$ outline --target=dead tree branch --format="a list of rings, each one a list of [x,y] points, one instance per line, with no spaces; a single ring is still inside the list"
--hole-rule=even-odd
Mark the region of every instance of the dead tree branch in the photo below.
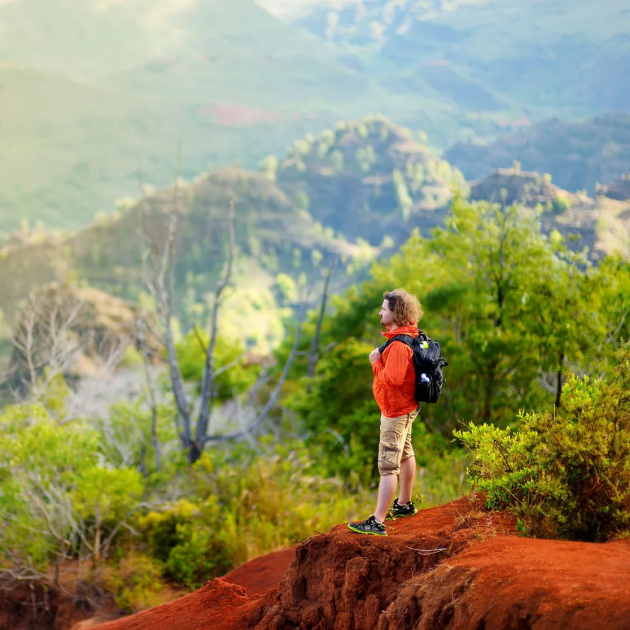
[[[270,398],[257,417],[253,424],[245,430],[234,433],[223,435],[208,435],[204,437],[203,443],[227,441],[242,438],[256,430],[262,424],[277,401],[297,351],[301,337],[303,322],[300,321],[297,328],[294,344],[287,360],[280,378]]]
[[[307,361],[307,375],[312,378],[315,374],[316,366],[321,354],[319,351],[319,345],[321,330],[325,315],[331,279],[336,267],[338,263],[338,257],[334,256],[332,259],[325,276],[325,280],[322,295],[319,313],[314,335],[312,339],[310,350]]]

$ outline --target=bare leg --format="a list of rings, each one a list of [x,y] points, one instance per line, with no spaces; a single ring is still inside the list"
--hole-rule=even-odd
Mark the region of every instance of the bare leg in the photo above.
[[[416,464],[415,457],[411,456],[401,462],[400,471],[400,493],[398,499],[398,504],[403,505],[411,501],[413,484],[416,472]]]
[[[377,521],[382,522],[385,520],[387,513],[391,506],[395,495],[398,482],[398,477],[394,474],[388,474],[390,475],[381,476],[380,479],[378,494],[377,507],[374,515]]]

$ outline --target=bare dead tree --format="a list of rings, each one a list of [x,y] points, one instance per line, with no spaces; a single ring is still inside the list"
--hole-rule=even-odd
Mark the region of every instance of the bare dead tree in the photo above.
[[[53,586],[60,588],[59,575],[60,565],[71,558],[73,550],[78,549],[81,556],[94,550],[90,542],[85,522],[74,509],[67,489],[55,484],[42,484],[42,480],[34,472],[14,471],[13,477],[24,500],[23,503],[30,513],[28,521],[33,534],[42,535],[52,541],[53,555],[52,563],[53,575]],[[21,550],[13,550],[11,571],[27,575],[30,574],[31,558],[22,556]],[[3,520],[10,521],[15,517],[9,512],[3,514]]]
[[[317,363],[322,354],[319,349],[321,330],[325,315],[331,280],[334,272],[339,260],[337,256],[333,256],[330,264],[326,272],[319,313],[315,331],[312,340],[309,354],[307,358],[307,376],[314,377]]]
[[[142,258],[145,283],[154,301],[159,330],[150,330],[165,348],[171,387],[177,409],[176,426],[182,448],[186,451],[189,463],[193,463],[201,456],[205,443],[239,439],[260,427],[277,401],[290,367],[294,359],[301,336],[302,318],[298,325],[294,346],[278,382],[268,401],[247,429],[224,435],[208,435],[210,423],[217,392],[217,377],[241,362],[246,352],[227,365],[216,368],[215,354],[218,337],[219,319],[227,288],[232,280],[236,254],[234,215],[234,197],[230,193],[228,208],[227,237],[228,251],[225,265],[214,294],[214,304],[206,333],[210,343],[206,345],[198,329],[193,329],[204,354],[204,366],[198,399],[194,401],[189,400],[176,352],[173,329],[174,272],[179,216],[179,177],[174,184],[173,210],[166,215],[166,232],[162,241],[157,237],[150,237],[146,224],[146,212],[141,213],[140,234],[143,245]],[[145,202],[144,211],[149,206]]]
[[[16,396],[20,398],[28,397],[34,400],[39,399],[58,375],[68,372],[74,364],[82,349],[82,340],[74,329],[84,304],[78,300],[73,303],[60,299],[50,298],[50,291],[32,293],[26,303],[12,339],[14,350],[11,362],[9,382]]]
[[[16,549],[0,545],[3,554],[8,561],[7,566],[0,567],[0,591],[10,592],[23,584],[31,584],[35,582],[42,582],[47,580],[48,576],[37,568],[34,564],[31,558],[21,558]]]
[[[136,323],[136,335],[138,344],[142,355],[145,380],[148,393],[148,399],[151,416],[150,438],[154,451],[155,463],[157,472],[161,472],[162,468],[162,463],[159,439],[157,435],[158,405],[158,400],[156,387],[153,375],[153,365],[156,352],[149,340],[148,327],[146,318],[138,317]],[[144,463],[144,459],[146,455],[146,447],[143,439],[142,454],[142,462],[146,473],[146,467]]]
[[[260,412],[251,426],[244,430],[229,434],[216,436],[217,435],[206,435],[203,440],[203,444],[210,442],[224,441],[241,438],[257,429],[266,419],[272,408],[276,405],[280,393],[292,364],[295,358],[301,337],[303,318],[301,316],[296,330],[294,343],[289,355],[285,363],[283,371],[277,384],[268,401]]]
[[[39,400],[59,375],[71,375],[81,354],[88,356],[90,364],[101,373],[108,373],[118,365],[131,338],[131,331],[109,330],[95,323],[95,313],[92,306],[85,303],[75,291],[67,287],[51,284],[32,292],[23,308],[12,339],[14,345],[7,381],[8,385],[18,399]]]

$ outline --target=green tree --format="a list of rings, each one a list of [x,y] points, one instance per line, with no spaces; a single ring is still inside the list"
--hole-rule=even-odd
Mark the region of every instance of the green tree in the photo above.
[[[98,558],[122,530],[121,525],[129,516],[143,489],[140,472],[126,468],[114,469],[103,465],[100,450],[100,436],[80,423],[70,423],[60,426],[51,419],[45,409],[35,404],[8,408],[0,418],[0,547],[3,551],[0,557],[0,576],[18,573],[45,578],[49,564],[54,568],[54,582],[58,583],[58,569],[62,562],[76,556]]]
[[[430,239],[414,234],[390,260],[374,265],[369,280],[332,300],[333,312],[321,330],[321,346],[333,348],[320,361],[314,378],[300,381],[289,402],[299,412],[310,432],[324,436],[331,450],[344,457],[341,443],[328,429],[335,431],[350,449],[353,436],[359,444],[371,444],[376,438],[372,414],[378,414],[371,391],[371,374],[367,360],[368,350],[382,343],[377,314],[383,291],[401,286],[419,295],[426,312],[420,326],[433,338],[438,340],[450,365],[445,372],[447,381],[439,404],[423,406],[421,418],[433,435],[447,435],[460,424],[472,421],[489,422],[504,426],[513,423],[519,409],[536,410],[560,401],[563,382],[571,371],[591,372],[604,369],[609,351],[606,339],[625,330],[624,314],[630,309],[630,301],[624,293],[629,278],[621,262],[605,262],[596,269],[588,265],[583,253],[572,253],[559,238],[550,239],[541,233],[537,213],[522,213],[518,208],[480,202],[470,203],[457,196],[443,227],[434,230]],[[292,371],[297,380],[306,371],[299,360]],[[305,328],[305,347],[314,325],[310,321]],[[367,445],[364,456],[372,452]]]

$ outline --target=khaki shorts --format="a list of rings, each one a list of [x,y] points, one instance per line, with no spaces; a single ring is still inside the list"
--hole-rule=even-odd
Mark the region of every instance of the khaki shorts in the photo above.
[[[381,476],[400,473],[400,462],[414,455],[411,438],[413,422],[419,413],[420,407],[408,414],[399,417],[389,418],[381,415],[378,467]]]

